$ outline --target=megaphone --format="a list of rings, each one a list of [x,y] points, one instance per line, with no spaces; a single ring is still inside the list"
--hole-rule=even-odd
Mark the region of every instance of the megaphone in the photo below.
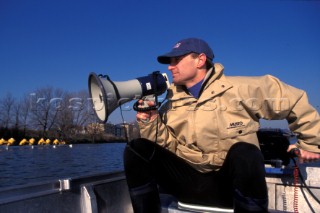
[[[108,75],[103,75],[94,73],[90,73],[89,78],[88,87],[89,85],[89,94],[92,101],[93,106],[95,114],[101,122],[107,122],[109,115],[118,107],[122,104],[135,99],[139,99],[151,95],[158,96],[162,94],[169,88],[170,84],[168,78],[168,76],[164,73],[161,74],[159,71],[155,71],[147,76],[139,77],[135,79],[121,82],[115,82],[110,79]]]

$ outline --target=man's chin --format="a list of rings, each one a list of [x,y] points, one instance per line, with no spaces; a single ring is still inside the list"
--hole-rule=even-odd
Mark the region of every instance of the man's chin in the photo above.
[[[179,85],[180,86],[184,84],[180,81],[173,79],[173,82],[172,83],[176,84],[174,85]]]

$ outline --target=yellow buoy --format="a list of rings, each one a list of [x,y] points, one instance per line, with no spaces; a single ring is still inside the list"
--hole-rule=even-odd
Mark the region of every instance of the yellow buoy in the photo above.
[[[14,138],[10,138],[8,141],[8,144],[6,145],[12,145],[15,141],[15,139]]]
[[[46,141],[42,138],[38,141],[38,145],[43,145],[45,142]]]
[[[29,139],[29,145],[33,145],[35,143],[35,139],[34,138],[30,138],[32,139]]]
[[[50,139],[46,139],[45,143],[46,145],[50,145],[51,141]]]
[[[56,139],[53,141],[53,145],[58,145],[60,143],[58,139]]]
[[[28,142],[25,138],[21,140],[19,144],[20,145],[26,145]]]
[[[7,141],[2,138],[0,140],[0,145],[3,145],[7,143]]]

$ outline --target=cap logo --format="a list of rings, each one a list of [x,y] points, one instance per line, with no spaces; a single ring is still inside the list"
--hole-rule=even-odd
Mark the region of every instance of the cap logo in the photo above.
[[[180,42],[176,44],[175,45],[173,48],[179,48],[181,44]]]

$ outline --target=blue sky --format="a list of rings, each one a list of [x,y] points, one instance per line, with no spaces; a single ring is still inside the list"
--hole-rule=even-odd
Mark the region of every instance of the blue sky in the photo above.
[[[236,2],[207,0],[198,1],[184,0],[163,0],[159,1],[143,0],[120,0],[114,1],[90,0],[0,0],[0,99],[9,92],[16,98],[32,93],[34,90],[48,86],[71,91],[87,90],[87,80],[90,72],[107,74],[115,81],[123,81],[146,75],[156,70],[169,73],[166,66],[158,64],[155,57],[169,51],[176,41],[189,37],[198,37],[208,41],[215,54],[215,61],[224,64],[226,75],[244,75],[248,76],[270,74],[278,77],[283,81],[308,92],[310,103],[316,107],[320,105],[320,1],[240,1]],[[125,120],[132,120],[134,112],[124,112]],[[115,112],[109,119],[115,122],[119,121],[119,113]]]

